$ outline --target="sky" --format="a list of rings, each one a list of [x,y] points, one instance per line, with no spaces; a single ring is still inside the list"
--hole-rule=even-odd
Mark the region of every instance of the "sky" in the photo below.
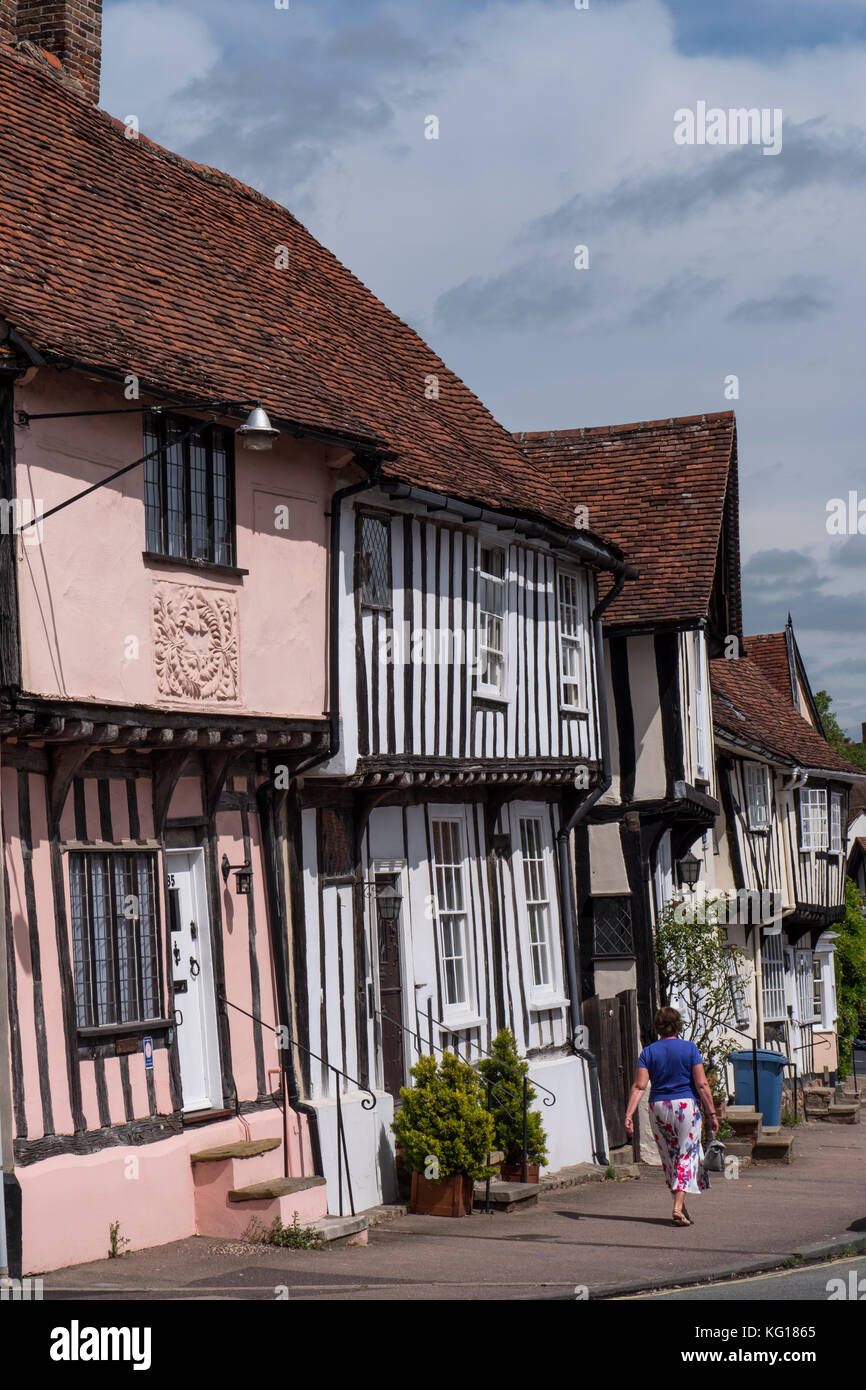
[[[283,203],[394,311],[411,324],[510,430],[560,429],[737,410],[745,631],[781,631],[789,610],[814,689],[829,689],[841,724],[856,738],[866,715],[866,471],[865,459],[866,0],[587,0],[434,0],[255,0],[106,0],[101,104],[121,119],[136,115],[143,133],[188,157],[221,168]],[[760,144],[679,144],[674,112],[710,108],[756,108],[781,112],[781,151],[767,155]],[[830,535],[828,509],[836,498],[846,502],[845,530]],[[426,138],[430,115],[438,118],[438,139]]]

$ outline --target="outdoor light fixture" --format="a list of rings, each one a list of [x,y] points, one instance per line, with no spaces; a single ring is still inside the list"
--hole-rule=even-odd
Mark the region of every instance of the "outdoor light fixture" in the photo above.
[[[228,883],[229,874],[234,871],[236,875],[236,891],[238,895],[250,895],[252,885],[252,870],[250,861],[246,861],[240,866],[231,866],[227,856],[224,852],[221,863],[221,870],[224,883]]]
[[[398,921],[402,900],[401,895],[391,883],[381,886],[374,881],[363,885],[364,895],[375,898],[378,917],[382,923],[392,923]]]
[[[245,423],[236,430],[236,435],[240,438],[243,448],[250,451],[263,451],[271,449],[275,438],[279,436],[279,431],[272,426],[268,416],[261,406],[256,406],[250,412]]]
[[[690,852],[678,861],[678,867],[680,883],[691,888],[696,885],[700,874],[701,861]]]

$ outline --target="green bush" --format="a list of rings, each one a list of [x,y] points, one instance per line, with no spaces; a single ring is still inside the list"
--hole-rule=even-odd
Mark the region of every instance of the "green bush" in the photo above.
[[[444,1052],[438,1064],[435,1057],[423,1056],[410,1071],[415,1084],[400,1090],[401,1108],[391,1126],[410,1169],[434,1179],[460,1174],[477,1181],[493,1172],[485,1163],[494,1146],[494,1120],[484,1107],[483,1086],[475,1069],[449,1052]]]
[[[503,1152],[507,1164],[522,1163],[523,1127],[522,1109],[523,1105],[522,1077],[529,1071],[528,1062],[519,1055],[514,1036],[508,1028],[503,1028],[494,1038],[491,1049],[492,1056],[484,1059],[477,1065],[484,1082],[492,1082],[489,1105],[495,1128],[495,1148]],[[539,1111],[529,1110],[527,1117],[527,1163],[544,1164],[547,1160],[546,1136]],[[527,1084],[527,1106],[531,1105],[537,1094],[532,1084]]]
[[[848,1076],[851,1070],[851,1047],[857,1031],[859,1017],[866,1011],[866,924],[862,897],[851,878],[846,880],[846,910],[844,920],[834,928],[838,934],[835,953],[835,969],[838,1019],[837,1028],[839,1058],[838,1069],[840,1079]]]

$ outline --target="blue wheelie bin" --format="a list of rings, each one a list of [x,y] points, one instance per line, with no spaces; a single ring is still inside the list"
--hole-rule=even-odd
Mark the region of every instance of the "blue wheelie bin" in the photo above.
[[[761,1111],[764,1126],[778,1126],[781,1122],[783,1070],[787,1060],[783,1054],[770,1050],[758,1049],[756,1053],[758,1080],[758,1092],[757,1105],[755,1098],[753,1055],[752,1050],[733,1052],[730,1059],[733,1067],[736,1104],[751,1107]]]

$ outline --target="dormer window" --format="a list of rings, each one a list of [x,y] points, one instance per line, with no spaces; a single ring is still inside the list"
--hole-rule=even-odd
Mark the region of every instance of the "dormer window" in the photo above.
[[[144,418],[144,445],[148,454],[161,446],[161,452],[145,461],[144,475],[147,551],[155,556],[228,566],[235,566],[235,507],[233,437],[231,430],[205,423],[191,435],[183,438],[195,421],[169,415],[148,413]]]

